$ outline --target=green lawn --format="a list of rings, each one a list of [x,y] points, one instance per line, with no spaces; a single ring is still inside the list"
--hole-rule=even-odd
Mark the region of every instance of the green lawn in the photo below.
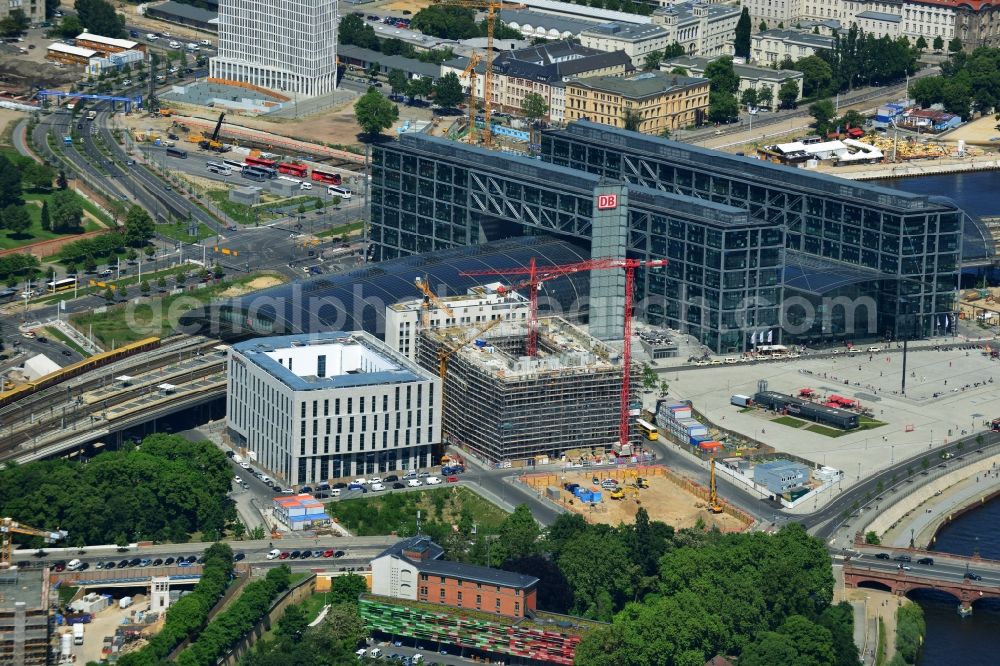
[[[326,596],[324,593],[316,593],[306,599],[298,605],[305,611],[307,622],[312,622],[317,618],[323,607]]]
[[[81,282],[77,292],[78,297],[97,293],[102,295],[106,287],[89,286],[89,280],[102,281],[105,285],[112,284],[118,286],[124,285],[130,290],[139,290],[138,271],[133,274],[125,276],[118,280],[100,280],[96,277],[81,277]],[[148,281],[152,290],[150,295],[156,295],[158,288],[155,282],[161,277],[168,278],[174,275],[189,273],[195,271],[195,267],[191,265],[182,265],[142,274],[142,281]],[[53,303],[67,298],[67,292],[45,296],[33,302],[40,303]],[[168,282],[168,288],[173,288],[173,284]],[[125,253],[121,253],[124,260]]]
[[[839,437],[854,431],[847,431],[829,427],[818,424],[814,424],[806,428],[807,431],[833,438]]]
[[[771,420],[772,422],[796,428],[801,428],[806,422],[802,420],[789,416],[782,416]]]
[[[385,535],[394,532],[404,535],[411,535],[415,532],[417,510],[421,511],[421,520],[425,524],[431,521],[443,523],[448,525],[458,523],[463,512],[467,512],[482,534],[494,534],[507,516],[506,512],[465,488],[448,485],[431,490],[380,494],[368,493],[363,498],[335,501],[327,503],[327,512],[357,536]]]
[[[172,239],[186,243],[196,243],[217,234],[205,224],[199,222],[196,231],[196,235],[191,236],[188,232],[189,226],[186,222],[180,221],[175,223],[161,224],[156,225],[156,232],[161,235]]]
[[[315,236],[320,237],[329,237],[345,235],[345,236],[364,228],[364,221],[358,221],[330,228],[316,233]]]
[[[54,327],[44,328],[45,333],[51,337],[58,340],[71,349],[77,352],[86,358],[92,355],[81,347],[58,328]]]
[[[863,416],[859,418],[859,425],[858,430],[868,430],[884,426],[886,423],[867,417]]]
[[[202,289],[196,289],[175,295],[170,295],[160,298],[155,297],[148,303],[135,304],[131,303],[109,306],[105,312],[99,314],[92,312],[76,314],[70,320],[79,331],[93,331],[93,336],[107,348],[153,336],[164,337],[176,331],[180,316],[189,310],[209,301],[230,287],[244,285],[261,276],[255,274],[221,282]],[[132,276],[133,283],[129,288],[129,296],[139,295]]]
[[[205,193],[215,204],[219,209],[229,217],[238,222],[244,224],[253,224],[258,220],[250,206],[233,202],[228,199],[228,190],[209,190]],[[260,215],[260,222],[268,218],[264,215]]]
[[[10,249],[50,239],[72,237],[78,234],[61,234],[43,230],[41,226],[41,206],[29,203],[33,201],[47,201],[52,195],[48,193],[30,193],[24,195],[25,202],[29,202],[27,207],[32,223],[28,230],[21,234],[17,235],[5,230],[0,230],[0,249]],[[83,221],[83,232],[93,231],[100,228],[97,224],[85,217]],[[87,203],[82,197],[78,197],[87,209]]]

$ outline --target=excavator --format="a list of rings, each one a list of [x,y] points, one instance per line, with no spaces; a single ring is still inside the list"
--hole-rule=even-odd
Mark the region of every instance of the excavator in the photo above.
[[[715,514],[719,514],[723,512],[724,508],[718,498],[716,486],[716,473],[715,475],[716,461],[712,457],[711,462],[710,491],[708,502],[708,508],[711,513]]]
[[[213,133],[208,139],[203,139],[199,142],[199,146],[203,149],[210,150],[217,152],[225,152],[229,149],[225,145],[218,140],[225,113],[223,111],[219,117]]]

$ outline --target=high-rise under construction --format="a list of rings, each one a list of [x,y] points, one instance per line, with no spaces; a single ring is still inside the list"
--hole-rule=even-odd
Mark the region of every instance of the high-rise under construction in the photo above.
[[[610,449],[617,442],[622,384],[621,360],[617,351],[559,317],[539,320],[538,349],[536,357],[525,356],[529,324],[524,321],[507,321],[483,331],[481,324],[420,331],[417,361],[427,369],[439,370],[442,356],[447,360],[443,397],[443,428],[445,440],[465,447],[492,462],[515,461],[542,455],[554,456],[571,449]]]

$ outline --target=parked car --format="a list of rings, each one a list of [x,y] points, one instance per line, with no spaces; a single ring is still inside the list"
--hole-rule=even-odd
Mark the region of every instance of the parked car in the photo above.
[[[164,559],[163,564],[167,566],[173,565],[175,562],[175,558],[171,557],[166,557],[168,558]]]
[[[328,549],[322,553],[322,556],[327,558],[332,557],[334,553],[334,549]]]
[[[395,482],[391,485],[393,489],[402,489],[406,487],[406,485],[401,482]]]
[[[244,560],[246,556],[244,552],[239,552],[234,554],[234,562],[238,562]]]
[[[384,478],[382,482],[394,482],[399,480],[397,475],[392,474],[394,475],[389,475]]]
[[[408,482],[407,486],[412,487],[418,487],[423,485],[423,482],[419,479],[415,478],[411,478]]]
[[[370,489],[373,491],[381,491],[385,490],[385,486],[381,483],[372,483]]]
[[[292,550],[289,556],[289,559],[297,559],[301,556],[301,552],[297,550]]]
[[[284,560],[289,558],[291,554],[286,551],[279,553],[278,559]]]
[[[437,485],[442,483],[441,479],[436,476],[428,476],[424,481],[429,485]]]
[[[459,482],[459,478],[457,476],[451,475],[453,476],[448,476],[446,480],[450,483],[455,483]]]

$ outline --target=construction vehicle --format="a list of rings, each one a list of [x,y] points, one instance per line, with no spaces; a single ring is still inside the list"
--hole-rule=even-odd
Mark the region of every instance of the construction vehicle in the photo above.
[[[422,307],[421,321],[424,329],[430,329],[429,312],[431,303],[446,313],[453,321],[450,323],[454,323],[455,314],[453,310],[436,295],[430,287],[428,279],[417,277],[414,282],[424,296]]]
[[[610,493],[610,499],[620,500],[625,498],[625,493],[624,489],[619,487],[614,490]]]
[[[648,480],[642,477],[637,477],[635,481],[636,488],[645,489],[649,488],[649,484]]]
[[[211,137],[203,140],[199,142],[199,146],[203,149],[210,150],[217,152],[225,152],[227,149],[225,145],[218,140],[225,113],[223,111],[220,115]]]
[[[20,523],[8,517],[0,518],[0,570],[10,567],[13,548],[12,534],[19,534],[43,538],[47,544],[63,539],[68,535],[65,531],[53,531],[34,528]]]
[[[171,117],[173,116],[175,112],[171,109],[165,108],[161,108],[159,111],[159,115],[162,117]]]
[[[623,377],[619,418],[619,446],[623,452],[631,450],[630,435],[630,415],[631,351],[634,285],[636,268],[664,268],[669,262],[665,259],[644,260],[625,258],[596,259],[572,264],[537,267],[533,257],[528,268],[494,269],[461,272],[460,276],[496,276],[529,275],[528,279],[508,289],[513,290],[529,286],[529,334],[526,351],[529,357],[537,356],[538,318],[538,293],[541,282],[584,271],[625,269],[624,320],[622,354]]]
[[[708,505],[708,509],[714,514],[719,514],[723,512],[724,508],[718,498],[716,484],[716,475],[715,471],[716,465],[716,461],[712,457],[711,462],[710,487]]]

